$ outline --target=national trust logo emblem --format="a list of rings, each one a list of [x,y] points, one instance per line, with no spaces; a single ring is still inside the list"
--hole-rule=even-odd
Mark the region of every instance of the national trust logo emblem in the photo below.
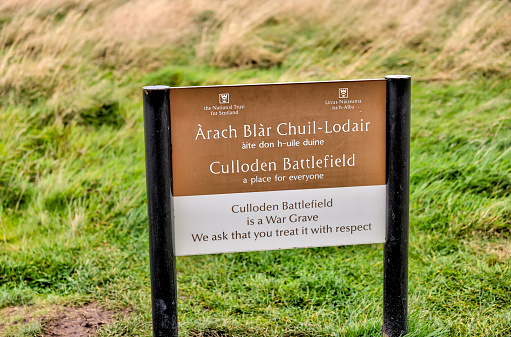
[[[229,94],[227,93],[222,93],[224,94],[219,94],[219,102],[220,104],[224,104],[229,103]]]
[[[348,98],[348,88],[339,88],[339,98]]]

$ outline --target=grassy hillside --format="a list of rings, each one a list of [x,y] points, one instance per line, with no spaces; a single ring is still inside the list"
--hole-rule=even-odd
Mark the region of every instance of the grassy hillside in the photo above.
[[[371,78],[400,73],[412,74],[411,209],[409,283],[410,336],[511,336],[511,5],[510,1],[442,0],[416,1],[305,1],[191,0],[185,1],[3,0],[0,4],[0,336],[43,336],[59,309],[91,303],[112,311],[115,319],[99,330],[98,336],[151,336],[148,244],[141,87],[148,84],[193,85]],[[178,259],[180,331],[183,336],[370,336],[381,335],[382,297],[382,245],[351,246],[188,257]]]

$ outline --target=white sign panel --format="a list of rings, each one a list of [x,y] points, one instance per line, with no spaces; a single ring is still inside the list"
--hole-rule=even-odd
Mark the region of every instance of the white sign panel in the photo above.
[[[193,196],[176,197],[172,199],[176,210],[175,221],[180,225],[175,227],[175,252],[177,256],[188,255],[248,251],[284,249],[304,247],[312,247],[380,243],[385,241],[385,205],[386,185],[300,190]]]

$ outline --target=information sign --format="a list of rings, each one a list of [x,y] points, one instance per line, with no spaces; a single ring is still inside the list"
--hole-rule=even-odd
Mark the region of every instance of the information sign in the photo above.
[[[202,254],[385,242],[386,98],[386,80],[373,80],[176,88],[170,88],[171,132],[176,255]]]
[[[378,80],[343,81],[178,88],[163,86],[143,87],[146,167],[153,330],[153,336],[178,336],[176,255],[186,255],[384,242],[383,257],[383,336],[398,337],[407,333],[408,245],[410,124],[411,77],[404,75],[394,75]]]

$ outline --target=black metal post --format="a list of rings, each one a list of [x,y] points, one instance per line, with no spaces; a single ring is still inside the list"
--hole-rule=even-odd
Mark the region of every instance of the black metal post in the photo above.
[[[384,249],[383,320],[383,337],[398,337],[407,333],[408,271],[409,212],[409,168],[410,146],[410,116],[411,94],[411,77],[403,75],[386,76],[387,84],[387,147],[387,160],[386,171],[387,190],[386,241]]]
[[[176,273],[176,258],[174,254],[173,229],[173,210],[171,201],[172,171],[170,133],[170,110],[169,93],[170,87],[164,86],[148,86],[143,88],[146,172],[148,208],[150,257],[152,309],[153,337],[160,337],[178,336],[177,292]]]

